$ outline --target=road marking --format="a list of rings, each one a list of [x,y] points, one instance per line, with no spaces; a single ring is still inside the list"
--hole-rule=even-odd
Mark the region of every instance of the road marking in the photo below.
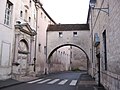
[[[72,80],[70,84],[69,85],[75,86],[77,82],[77,80]]]
[[[65,79],[63,80],[57,84],[62,85],[64,84],[69,80]]]
[[[46,83],[49,84],[53,84],[61,79],[54,79],[53,81]]]
[[[42,80],[44,79],[39,79],[37,80],[36,80],[28,82],[26,83],[31,83],[29,84],[34,83]]]
[[[49,81],[52,79],[47,79],[45,80],[37,83],[41,84]]]

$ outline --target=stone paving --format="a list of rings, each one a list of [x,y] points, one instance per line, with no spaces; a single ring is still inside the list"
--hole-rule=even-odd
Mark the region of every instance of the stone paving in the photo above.
[[[79,81],[77,85],[76,90],[105,90],[103,86],[99,87],[98,86],[94,79],[89,75],[86,73],[85,73],[81,75],[79,79]]]

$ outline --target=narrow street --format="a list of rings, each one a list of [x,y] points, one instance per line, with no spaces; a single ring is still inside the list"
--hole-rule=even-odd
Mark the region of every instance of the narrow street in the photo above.
[[[18,85],[17,85],[10,87],[2,89],[0,90],[76,90],[76,85],[81,74],[80,72],[61,72],[63,73],[59,73],[46,76],[48,77],[37,79],[38,80],[34,80]]]

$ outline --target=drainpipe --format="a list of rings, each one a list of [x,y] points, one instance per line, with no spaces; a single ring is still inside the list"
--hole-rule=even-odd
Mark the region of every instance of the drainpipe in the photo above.
[[[46,64],[47,68],[47,71],[45,67],[45,73],[48,74],[49,70],[49,63],[47,55],[49,54],[47,54],[48,50],[48,42],[47,44],[48,38],[48,31],[46,31],[46,62],[47,66]]]
[[[98,58],[98,85],[100,88],[101,85],[101,83],[100,76],[101,78],[100,73],[100,55]]]
[[[92,21],[93,17],[92,19],[93,12],[92,11],[93,11],[91,7],[91,53],[92,55],[91,54],[92,64],[92,78],[93,76],[93,71],[94,67],[93,69],[93,62],[94,64],[93,59],[93,19]]]
[[[34,59],[34,73],[36,70],[36,57],[37,45],[37,34],[36,34],[35,38],[35,45],[34,56],[33,61]],[[38,4],[37,6],[38,1],[37,0],[33,0],[35,4],[36,12],[36,32],[37,33],[38,19]]]

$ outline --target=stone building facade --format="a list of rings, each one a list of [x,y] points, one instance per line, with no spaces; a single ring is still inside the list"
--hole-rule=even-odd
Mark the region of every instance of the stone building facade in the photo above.
[[[42,71],[44,73],[46,65],[46,54],[42,55],[44,52],[44,46],[46,46],[46,29],[49,23],[50,24],[55,24],[55,23],[51,17],[48,14],[43,7],[40,1],[38,0],[35,2],[32,0],[1,0],[0,3],[1,7],[0,12],[1,12],[0,17],[0,29],[1,27],[0,34],[0,79],[7,79],[12,77],[16,79],[20,79],[21,76],[31,75],[35,75]],[[40,54],[39,51],[39,50],[41,50]]]
[[[13,44],[14,32],[14,28],[13,24],[14,22],[11,17],[12,16],[16,15],[15,14],[15,9],[13,8],[13,4],[15,4],[15,1],[14,0],[10,0],[13,2],[9,2],[9,0],[7,3],[7,0],[1,0],[0,3],[1,8],[0,9],[0,79],[6,79],[11,77],[12,63],[13,57],[12,52],[13,54],[13,48],[12,50],[13,46],[14,42]],[[6,12],[10,12],[9,14]]]
[[[36,38],[37,36],[36,45],[36,67],[35,65],[36,71],[35,70],[36,74],[40,75],[45,73],[48,72],[47,57],[46,58],[47,53],[46,55],[47,51],[46,50],[47,45],[46,41],[47,33],[46,34],[48,25],[53,25],[57,23],[51,18],[47,12],[43,7],[41,4],[41,6],[38,10],[38,23],[37,27],[38,25],[37,30],[37,34]]]
[[[90,59],[92,63],[90,66],[90,71],[89,71],[91,75],[95,78],[97,82],[99,82],[108,90],[120,90],[120,55],[120,49],[119,45],[120,41],[120,27],[119,23],[120,19],[120,1],[118,0],[90,0],[90,2],[94,2],[95,6],[95,8],[90,7],[89,9],[88,18],[88,22],[90,26],[91,36],[91,59]],[[97,8],[107,8],[105,9],[95,9]],[[99,72],[100,70],[100,74]]]
[[[55,57],[58,59],[59,59],[60,56],[62,59],[64,59],[60,61],[68,64],[67,69],[72,69],[73,67],[77,68],[80,68],[80,67],[75,67],[76,66],[75,64],[77,63],[78,66],[81,64],[86,68],[85,70],[87,69],[87,65],[89,62],[89,57],[90,51],[89,47],[90,43],[89,38],[90,34],[88,25],[86,24],[58,24],[54,25],[49,25],[47,31],[47,57],[48,61],[47,61],[50,65],[52,61],[50,61],[54,59],[52,58]],[[62,58],[63,57],[58,55],[59,53],[59,48],[61,51],[62,52],[67,52],[69,60]],[[74,55],[79,54],[78,58]],[[65,45],[66,46],[69,46],[67,47],[66,48],[65,50]],[[72,46],[73,48],[71,49],[70,47]],[[56,52],[58,56],[56,57]],[[67,60],[67,62],[63,61],[66,60]],[[83,70],[82,66],[81,66],[81,70],[82,68]],[[81,63],[78,64],[78,62],[79,62]],[[64,49],[60,49],[62,48],[64,48]],[[83,56],[81,57],[80,55],[81,55]],[[76,48],[74,48],[75,46]],[[77,50],[75,49],[77,48]],[[82,53],[79,53],[80,52]],[[58,61],[59,63],[59,60]]]

